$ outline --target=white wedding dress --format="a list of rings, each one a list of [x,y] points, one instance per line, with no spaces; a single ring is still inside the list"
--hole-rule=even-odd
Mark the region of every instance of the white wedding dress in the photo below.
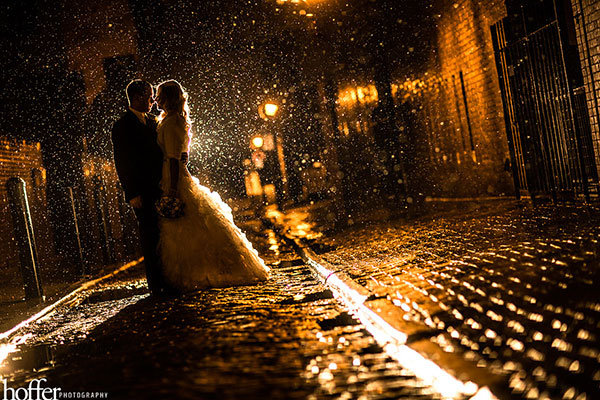
[[[180,162],[179,171],[178,196],[185,204],[184,215],[176,219],[161,218],[159,250],[163,263],[165,279],[176,288],[182,291],[189,291],[202,288],[234,286],[253,284],[267,279],[269,270],[240,229],[234,224],[231,209],[221,200],[219,195],[200,185],[198,179],[190,175],[185,165]],[[170,173],[169,158],[180,159],[181,152],[189,152],[190,139],[182,118],[177,116],[168,116],[158,124],[158,142],[164,154],[162,188],[166,194],[170,186]]]

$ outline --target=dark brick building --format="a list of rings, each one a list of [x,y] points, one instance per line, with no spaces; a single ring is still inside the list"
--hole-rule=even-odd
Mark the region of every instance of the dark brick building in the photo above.
[[[595,155],[596,166],[600,168],[600,66],[600,1],[596,0],[572,0],[576,29],[578,46],[583,73],[587,103],[589,112]]]
[[[419,12],[423,19],[415,22],[414,15],[408,25],[398,16],[398,34],[389,38],[391,78],[390,82],[396,110],[396,133],[405,143],[409,167],[407,173],[409,191],[415,195],[462,196],[510,194],[513,190],[510,174],[505,171],[505,163],[509,156],[498,76],[495,65],[490,26],[507,15],[503,1],[461,0],[457,1],[436,1],[429,7],[424,3],[398,11],[399,15]],[[374,138],[373,113],[379,103],[380,97],[373,79],[375,72],[364,69],[345,70],[345,76],[338,78],[337,118],[339,122],[338,130],[343,141],[358,143],[350,153],[363,152],[366,171],[373,170],[369,163],[377,164],[377,150],[373,148]]]
[[[462,0],[439,2],[436,35],[436,52],[429,62],[429,69],[424,75],[415,77],[423,82],[420,107],[420,120],[429,142],[429,161],[435,166],[434,173],[439,179],[434,182],[433,194],[449,195],[501,194],[511,191],[510,177],[504,172],[504,163],[509,156],[499,87],[489,27],[507,14],[503,0]]]
[[[398,33],[388,38],[391,75],[390,84],[396,107],[396,135],[406,143],[409,191],[415,195],[452,196],[511,195],[517,188],[520,195],[551,195],[554,199],[596,195],[598,182],[599,149],[600,59],[600,2],[592,0],[439,0],[420,4],[421,23],[412,21],[410,35]],[[336,113],[339,134],[343,142],[359,144],[348,153],[360,155],[370,171],[377,170],[377,150],[374,141],[374,111],[381,102],[373,70],[346,68],[337,78],[338,91]],[[417,46],[422,46],[418,64],[411,57]],[[411,8],[404,3],[400,8]]]

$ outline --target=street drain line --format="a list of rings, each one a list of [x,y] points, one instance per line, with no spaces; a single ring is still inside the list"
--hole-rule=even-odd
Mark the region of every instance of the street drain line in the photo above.
[[[464,382],[445,370],[437,364],[406,344],[408,335],[395,327],[384,318],[386,314],[396,315],[397,307],[386,298],[387,307],[380,304],[376,309],[369,306],[366,301],[373,295],[369,290],[357,283],[344,272],[323,260],[313,251],[298,240],[285,234],[280,224],[269,219],[263,219],[263,223],[268,226],[283,240],[290,245],[306,264],[318,280],[322,282],[347,309],[356,316],[387,354],[393,358],[404,368],[408,370],[447,399],[498,400],[488,386],[494,387],[494,392],[503,394],[502,398],[510,395],[503,390],[502,379],[484,372],[479,368],[461,360],[459,361],[462,366],[474,373],[476,383],[471,381]],[[444,353],[445,358],[451,357],[436,345],[435,353]],[[450,364],[456,364],[456,360],[452,360]]]

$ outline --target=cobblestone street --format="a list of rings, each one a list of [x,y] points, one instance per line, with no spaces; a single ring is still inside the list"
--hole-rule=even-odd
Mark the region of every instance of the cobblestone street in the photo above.
[[[420,219],[358,224],[340,232],[328,230],[326,209],[307,208],[292,210],[285,216],[288,232],[298,237],[311,236],[311,240],[303,239],[326,261],[343,270],[378,297],[388,298],[402,311],[403,319],[412,326],[408,341],[426,338],[442,347],[446,352],[457,353],[487,370],[506,377],[512,393],[517,397],[536,398],[591,399],[600,397],[600,347],[597,342],[600,331],[600,293],[596,284],[600,271],[598,252],[600,211],[590,207],[533,207],[520,205],[516,202],[493,202],[485,204],[460,204],[455,211],[435,211]]]
[[[50,387],[60,387],[64,393],[87,392],[106,392],[109,399],[218,399],[371,398],[376,399],[413,398],[434,399],[442,397],[390,358],[375,342],[361,324],[348,315],[294,254],[280,244],[271,231],[265,231],[252,239],[263,249],[266,260],[273,268],[273,277],[267,284],[248,287],[207,290],[172,299],[157,300],[147,297],[141,265],[82,294],[79,298],[30,326],[12,341],[15,345],[0,368],[0,374],[11,388],[23,387],[33,379],[45,377]]]
[[[388,355],[359,321],[350,316],[296,255],[275,233],[252,219],[243,226],[273,269],[273,278],[265,285],[200,291],[177,298],[158,300],[147,297],[141,264],[87,290],[51,314],[30,325],[1,349],[7,356],[0,366],[0,374],[12,388],[26,386],[32,379],[47,378],[49,387],[60,387],[64,393],[106,392],[111,399],[150,398],[445,398],[441,394]],[[328,223],[329,208],[315,206],[293,209],[279,216],[288,233],[313,249],[321,260],[342,270],[371,293],[366,303],[377,306],[382,299],[391,300],[402,321],[388,321],[405,328],[408,346],[421,351],[428,343],[500,378],[511,398],[554,399],[594,399],[599,395],[600,349],[596,341],[600,330],[600,297],[595,282],[599,272],[598,260],[600,211],[587,207],[535,208],[508,201],[433,207],[425,216],[414,219],[393,219],[384,211],[371,213],[372,220],[357,217],[353,226],[334,231]],[[472,378],[459,362],[451,372],[465,382]],[[438,354],[431,358],[445,367]],[[503,391],[494,392],[501,398],[507,397]]]

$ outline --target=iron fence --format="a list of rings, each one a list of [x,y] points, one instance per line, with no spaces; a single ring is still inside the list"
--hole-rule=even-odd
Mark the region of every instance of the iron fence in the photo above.
[[[597,186],[597,176],[588,115],[585,105],[585,94],[571,88],[571,79],[567,70],[559,20],[547,12],[540,17],[546,20],[534,29],[521,22],[528,19],[510,16],[492,26],[492,37],[504,108],[506,127],[516,187],[519,195],[527,194],[534,196],[549,194],[555,199],[576,197],[583,195],[589,199],[590,186]]]

